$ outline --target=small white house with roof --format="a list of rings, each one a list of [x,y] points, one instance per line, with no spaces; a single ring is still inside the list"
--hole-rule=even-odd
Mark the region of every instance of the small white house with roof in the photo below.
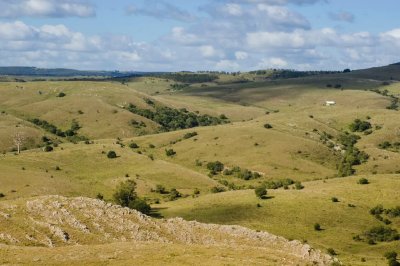
[[[336,102],[334,101],[326,101],[325,104],[325,106],[335,106],[336,104]]]

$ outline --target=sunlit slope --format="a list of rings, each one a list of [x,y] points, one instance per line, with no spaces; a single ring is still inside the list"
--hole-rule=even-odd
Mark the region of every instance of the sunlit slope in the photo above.
[[[183,219],[156,220],[135,211],[106,203],[102,201],[82,197],[76,198],[68,198],[57,196],[39,197],[0,202],[0,243],[9,245],[1,247],[0,256],[0,263],[10,263],[14,258],[19,263],[66,264],[78,261],[80,265],[103,263],[108,265],[145,264],[176,264],[194,262],[194,258],[207,257],[201,260],[201,265],[224,265],[228,262],[235,265],[245,264],[258,265],[307,265],[313,262],[318,265],[329,265],[335,259],[298,241],[290,241],[265,232],[257,232],[243,227],[230,225],[224,226],[183,221]],[[23,252],[31,254],[26,256]],[[78,246],[79,250],[74,249]]]
[[[367,243],[354,241],[353,236],[360,234],[374,226],[383,225],[375,217],[369,214],[369,210],[379,204],[389,208],[397,206],[400,199],[398,191],[400,187],[400,175],[378,175],[368,177],[370,184],[366,185],[358,185],[357,180],[361,177],[351,177],[320,181],[306,182],[304,190],[268,190],[269,200],[257,200],[253,190],[228,192],[208,195],[193,199],[187,199],[162,204],[160,210],[165,217],[182,217],[189,220],[225,224],[238,224],[255,229],[268,231],[292,239],[300,239],[307,240],[310,244],[322,249],[332,248],[339,254],[339,258],[346,264],[357,265],[381,265],[385,263],[382,254],[389,250],[396,250],[400,247],[398,241],[368,245]],[[394,218],[390,227],[400,229],[400,222],[399,218]],[[320,222],[323,231],[315,231],[313,225]],[[330,199],[336,196],[340,201],[335,203]],[[366,259],[365,263],[361,262],[362,256]],[[349,203],[355,206],[349,208]],[[262,207],[257,207],[258,202]]]

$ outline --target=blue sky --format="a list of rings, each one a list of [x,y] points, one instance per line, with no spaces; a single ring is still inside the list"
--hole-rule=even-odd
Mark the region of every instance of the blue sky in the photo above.
[[[398,53],[400,46],[400,21],[397,14],[400,9],[400,0],[369,1],[363,0],[154,0],[0,0],[0,66],[17,65],[47,67],[61,67],[98,70],[172,71],[189,70],[208,70],[241,71],[272,68],[286,68],[304,70],[337,70],[347,68],[355,69],[389,64],[400,61]]]

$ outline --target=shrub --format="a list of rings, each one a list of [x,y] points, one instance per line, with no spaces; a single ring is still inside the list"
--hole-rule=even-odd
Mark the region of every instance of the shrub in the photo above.
[[[138,198],[136,198],[136,199],[130,202],[128,206],[130,209],[134,209],[148,215],[151,211],[151,206],[148,204],[147,204],[145,200]]]
[[[376,206],[371,209],[370,212],[371,215],[379,215],[383,213],[384,211],[384,209],[382,205],[380,204]]]
[[[224,164],[218,161],[214,161],[216,162],[209,162],[207,165],[207,169],[213,172],[217,172],[216,173],[223,171],[224,167]]]
[[[176,153],[173,149],[167,149],[165,150],[166,156],[171,157],[177,154]]]
[[[183,137],[184,139],[188,139],[198,135],[198,133],[196,132],[188,132],[190,133],[186,133]]]
[[[302,190],[304,187],[301,183],[300,181],[296,181],[295,184],[295,189],[298,190]]]
[[[328,254],[332,256],[338,255],[337,254],[333,248],[328,248],[327,251]]]
[[[117,155],[115,151],[110,151],[107,153],[107,157],[110,159],[118,158],[117,157]]]
[[[200,190],[197,188],[195,188],[193,192],[194,195],[199,195],[200,194]]]
[[[58,93],[57,97],[61,97],[61,98],[66,96],[67,95],[63,92],[59,92],[61,93]]]
[[[151,207],[143,200],[139,198],[138,197],[135,191],[136,187],[136,183],[132,180],[129,179],[119,184],[116,191],[113,195],[113,197],[116,203],[124,207],[129,207],[129,208],[137,210],[146,214],[147,214],[151,211]]]
[[[218,193],[226,191],[225,190],[225,188],[216,186],[214,187],[212,187],[210,191],[212,192],[210,193]]]
[[[265,186],[263,185],[260,186],[256,188],[255,189],[255,193],[258,198],[263,198],[267,195],[267,191]]]
[[[5,194],[4,193],[0,193],[0,198],[6,197],[5,196]]]
[[[400,239],[400,235],[398,233],[396,229],[393,229],[389,227],[381,226],[376,226],[365,232],[364,234],[367,239],[379,242],[389,242],[393,241],[398,240]]]
[[[47,145],[42,149],[46,152],[50,152],[53,151],[53,147],[49,145]]]
[[[265,125],[264,123],[264,128],[269,129],[273,128],[271,124],[267,123]]]
[[[365,178],[360,178],[357,183],[360,184],[364,185],[365,184],[369,184],[369,180]]]
[[[160,185],[156,185],[156,187],[154,191],[157,193],[162,194],[166,194],[167,192],[164,186]]]
[[[135,143],[134,144],[133,142],[129,144],[129,147],[132,149],[136,149],[140,147]]]
[[[363,132],[367,130],[372,128],[372,127],[371,123],[367,121],[363,121],[359,119],[356,119],[349,127],[352,132]]]
[[[103,194],[99,193],[96,195],[96,199],[103,200],[104,200],[104,198]]]
[[[178,198],[182,197],[182,195],[174,188],[172,188],[169,194],[169,199],[172,201],[177,199]]]
[[[388,260],[393,260],[391,259],[396,260],[397,260],[397,256],[398,256],[397,252],[393,251],[388,251],[390,252],[386,252],[384,255],[384,257]]]
[[[319,223],[315,223],[314,226],[314,230],[317,231],[321,231],[321,225]]]
[[[337,197],[333,197],[331,198],[332,202],[336,203],[339,202],[339,201]]]

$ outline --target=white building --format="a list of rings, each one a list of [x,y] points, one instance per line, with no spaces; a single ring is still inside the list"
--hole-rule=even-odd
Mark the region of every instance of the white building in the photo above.
[[[326,101],[325,105],[328,106],[332,106],[336,105],[336,102],[334,101]]]

